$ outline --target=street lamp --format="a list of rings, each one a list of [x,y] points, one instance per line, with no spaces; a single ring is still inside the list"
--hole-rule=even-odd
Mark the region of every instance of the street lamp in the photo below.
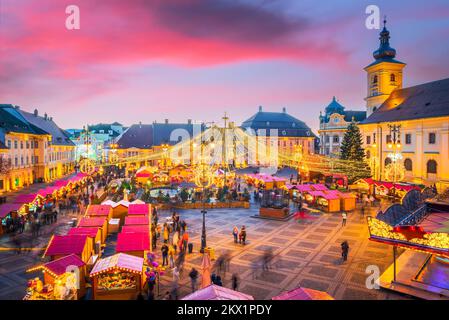
[[[205,216],[207,212],[205,206],[205,200],[207,189],[212,183],[212,179],[211,170],[208,164],[205,163],[203,154],[204,152],[204,147],[209,144],[213,149],[215,145],[211,142],[202,141],[200,145],[201,149],[201,161],[200,165],[196,169],[195,176],[195,182],[197,186],[202,188],[202,195],[203,193],[202,199],[203,207],[201,212],[203,217],[202,226],[201,243],[201,247],[200,252],[204,254],[205,248],[207,247],[206,236],[207,238],[206,231],[206,227]]]
[[[396,190],[395,185],[397,177],[397,165],[398,161],[402,159],[402,155],[400,152],[401,145],[400,138],[400,131],[401,125],[393,125],[389,124],[388,126],[390,130],[390,140],[387,145],[388,149],[393,151],[387,155],[392,160],[393,178],[392,176],[393,184],[393,202],[396,198]]]

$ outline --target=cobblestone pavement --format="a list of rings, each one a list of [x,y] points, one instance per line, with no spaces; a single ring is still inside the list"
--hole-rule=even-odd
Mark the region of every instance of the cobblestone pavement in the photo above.
[[[370,242],[365,218],[361,217],[359,211],[349,214],[347,226],[341,227],[341,214],[322,214],[316,219],[301,223],[293,219],[283,222],[250,217],[258,213],[257,209],[244,210],[240,209],[227,210],[211,210],[206,214],[207,228],[207,245],[214,248],[217,256],[227,251],[232,257],[229,272],[222,276],[224,286],[231,288],[231,273],[237,273],[240,279],[239,291],[252,295],[257,299],[268,299],[282,292],[302,286],[327,292],[337,299],[374,299],[378,300],[393,299],[406,299],[402,296],[381,290],[370,290],[366,288],[366,266],[377,265],[382,273],[392,262],[392,248],[382,244]],[[193,266],[199,271],[202,259],[199,252],[202,220],[200,210],[180,211],[181,218],[186,220],[191,241],[194,245],[194,253],[187,255],[185,267],[180,282],[180,298],[191,292],[188,274]],[[274,256],[270,270],[253,269],[252,262],[258,262],[266,249],[272,249]],[[234,243],[231,232],[234,225],[240,227],[246,225],[248,242],[245,246]],[[348,262],[342,263],[340,245],[343,240],[349,241],[350,249]],[[171,271],[161,280],[160,296],[171,287]],[[374,215],[378,207],[366,211],[366,215]]]
[[[341,214],[322,214],[315,219],[300,223],[293,218],[283,222],[250,217],[258,213],[258,208],[250,209],[223,209],[211,210],[206,214],[207,228],[207,244],[214,248],[217,256],[228,251],[232,257],[230,269],[225,275],[221,274],[225,287],[231,287],[231,275],[236,272],[240,279],[239,291],[252,295],[257,299],[268,299],[282,292],[301,286],[328,292],[337,299],[406,299],[402,296],[382,290],[370,290],[366,288],[365,283],[367,276],[365,272],[367,266],[375,264],[383,271],[392,263],[392,249],[386,245],[370,242],[365,218],[361,217],[358,211],[349,214],[347,226],[341,227]],[[0,251],[0,299],[20,299],[24,296],[26,281],[36,275],[24,273],[26,269],[40,262],[42,251],[35,251],[19,254],[9,251]],[[179,296],[183,297],[190,292],[190,281],[188,274],[192,266],[199,270],[202,258],[199,252],[202,221],[200,210],[179,211],[181,218],[187,222],[190,239],[194,246],[194,252],[187,255],[184,270],[181,274]],[[45,227],[43,235],[31,246],[44,248],[52,234],[65,234],[69,227],[68,223],[72,216],[64,216],[59,219],[57,224]],[[272,249],[274,256],[270,271],[252,268],[252,263],[259,261],[266,249]],[[231,232],[234,225],[247,227],[247,245],[234,244]],[[171,287],[172,272],[168,271],[161,279],[158,298]],[[345,240],[351,245],[347,263],[341,263],[340,243]],[[105,255],[114,254],[115,236],[108,239]],[[11,246],[8,238],[4,237],[0,239],[0,247]],[[24,248],[31,241],[29,233],[22,236]],[[160,222],[170,213],[160,212]],[[366,212],[367,215],[374,215],[377,208]],[[160,242],[156,250],[160,258]]]

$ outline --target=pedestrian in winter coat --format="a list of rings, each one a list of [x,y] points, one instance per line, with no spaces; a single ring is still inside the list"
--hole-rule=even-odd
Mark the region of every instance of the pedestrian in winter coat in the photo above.
[[[191,280],[191,284],[192,292],[196,291],[197,287],[198,272],[195,268],[192,268],[189,274],[189,276]]]
[[[238,243],[239,230],[237,226],[234,226],[233,231],[234,243]]]
[[[347,241],[345,241],[341,244],[342,254],[343,261],[347,261],[348,254],[349,250],[349,245]]]
[[[245,245],[246,237],[246,230],[245,226],[242,226],[241,231],[240,229],[239,239],[239,243],[243,244],[244,245]]]

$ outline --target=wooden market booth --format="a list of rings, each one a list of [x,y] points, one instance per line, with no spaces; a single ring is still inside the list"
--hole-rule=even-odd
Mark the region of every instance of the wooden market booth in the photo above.
[[[12,219],[17,217],[20,213],[21,209],[24,205],[20,203],[8,203],[0,205],[0,235],[1,235],[7,232],[7,219]]]
[[[83,227],[76,227],[70,229],[67,234],[70,235],[86,235],[92,238],[94,242],[94,244],[100,244],[100,246],[104,244],[104,241],[102,237],[102,232],[100,227],[93,227],[89,228]],[[96,251],[98,250],[96,249],[95,249],[95,253],[101,253]]]
[[[27,272],[34,272],[40,270],[42,271],[44,280],[42,289],[37,285],[38,281],[34,278],[29,285],[30,289],[28,300],[60,300],[67,299],[74,300],[82,298],[86,292],[85,278],[86,276],[86,263],[83,261],[75,254],[71,254],[60,258],[32,268],[27,270]],[[72,287],[76,285],[77,290],[73,292],[67,292],[67,289]],[[76,283],[67,283],[67,281],[73,282],[74,279]],[[32,286],[36,284],[36,288]]]
[[[127,216],[125,220],[125,226],[134,225],[150,225],[149,216]]]
[[[322,207],[325,211],[330,213],[335,212],[339,212],[341,209],[340,205],[341,205],[340,197],[334,194],[332,194],[320,191],[315,191],[317,192],[321,192],[321,195],[318,195],[316,201],[317,204]]]
[[[67,235],[63,236],[59,235],[53,235],[44,253],[43,257],[50,257],[51,261],[56,260],[68,255],[73,254],[77,255],[83,262],[88,263],[89,260],[93,253],[93,239],[86,235]]]
[[[101,203],[105,206],[110,206],[112,209],[112,219],[119,219],[120,221],[120,226],[124,224],[125,217],[127,216],[128,212],[128,208],[130,204],[130,202],[125,200],[122,200],[118,202],[115,202],[111,200],[108,200]]]
[[[148,231],[144,232],[123,232],[119,233],[117,238],[116,253],[124,253],[138,257],[145,258],[145,252],[150,250],[150,245],[149,232]]]
[[[87,217],[103,217],[108,219],[108,220],[112,218],[113,217],[112,208],[110,205],[88,205],[85,215]]]
[[[102,243],[105,243],[108,235],[108,222],[107,218],[103,217],[83,217],[79,222],[77,227],[82,228],[100,228],[101,232],[101,239]]]
[[[324,192],[327,194],[332,194],[340,198],[340,206],[341,210],[346,211],[351,211],[355,210],[356,206],[356,197],[355,195],[351,193],[341,192],[337,190],[331,190]]]
[[[143,269],[144,259],[142,258],[122,253],[117,254],[101,259],[96,263],[89,276],[93,279],[92,295],[93,293],[93,300],[135,300],[140,292],[141,293],[145,280],[143,276]]]
[[[134,217],[138,216],[142,217],[150,215],[151,211],[151,206],[148,204],[130,204],[128,210],[128,216],[132,216]]]
[[[150,230],[148,225],[126,225],[122,227],[121,232],[122,233],[144,233],[149,234]]]

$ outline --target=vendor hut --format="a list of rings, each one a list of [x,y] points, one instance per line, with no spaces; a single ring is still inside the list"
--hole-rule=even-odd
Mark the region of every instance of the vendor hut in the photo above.
[[[87,263],[92,255],[93,251],[92,243],[92,239],[86,235],[68,235],[62,236],[58,235],[54,235],[50,240],[48,245],[44,253],[43,257],[49,257],[53,261],[68,255],[73,254],[77,255],[81,260]]]
[[[44,281],[41,289],[38,282],[35,278],[29,282],[26,300],[75,300],[83,297],[86,292],[85,280],[86,274],[86,263],[73,253],[69,255],[27,270],[27,272],[33,272],[38,270],[42,270]]]
[[[316,196],[316,204],[323,210],[327,212],[339,212],[341,208],[340,205],[340,197],[337,195],[330,193],[321,192],[321,195]],[[319,192],[321,191],[316,191]]]
[[[144,233],[149,234],[149,226],[147,225],[126,225],[122,227],[121,233]]]
[[[13,203],[23,205],[22,211],[24,214],[28,213],[32,213],[36,212],[38,208],[43,208],[43,197],[36,193],[37,194],[30,194],[20,195],[16,197],[13,201]]]
[[[137,216],[141,217],[148,216],[150,213],[151,208],[149,204],[130,204],[128,210],[128,216],[130,216],[137,217]]]
[[[87,209],[86,210],[85,216],[90,217],[104,217],[108,219],[112,218],[112,207],[108,205],[88,205]]]
[[[10,231],[13,226],[13,220],[21,213],[19,213],[23,205],[24,204],[18,203],[6,203],[8,204],[4,204],[0,205],[0,235]]]
[[[329,194],[333,194],[339,197],[340,199],[340,204],[341,210],[348,211],[350,211],[355,210],[356,206],[356,197],[355,195],[351,193],[342,192],[335,190],[334,190],[326,192]]]
[[[68,233],[68,235],[86,235],[93,239],[94,248],[95,254],[101,254],[101,248],[104,243],[102,237],[102,233],[100,227],[85,228],[81,227],[76,227],[78,228],[71,228]]]
[[[132,216],[128,216],[125,220],[125,226],[134,225],[148,225],[150,224],[149,217],[147,216],[135,216],[137,217]]]
[[[108,221],[106,218],[102,217],[92,217],[94,218],[87,217],[83,217],[78,224],[79,229],[80,228],[100,228],[101,232],[101,242],[105,244],[108,233]]]
[[[116,253],[126,253],[138,257],[145,258],[145,251],[148,251],[150,248],[149,234],[147,230],[147,232],[120,233],[117,238]]]
[[[144,282],[143,275],[143,267],[144,259],[123,253],[119,253],[115,255],[101,259],[96,263],[89,276],[93,279],[93,300],[135,300],[140,293],[141,293]]]
[[[119,219],[120,221],[120,225],[123,225],[124,223],[125,218],[128,213],[129,201],[122,200],[118,202],[115,202],[111,200],[103,201],[101,205],[106,206],[110,206],[112,209],[112,218],[115,219]]]

